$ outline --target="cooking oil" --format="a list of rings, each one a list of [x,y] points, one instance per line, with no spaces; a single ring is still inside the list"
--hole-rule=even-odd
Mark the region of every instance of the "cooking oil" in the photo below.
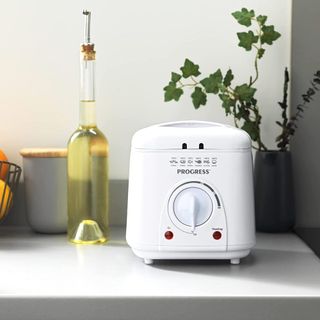
[[[108,240],[108,160],[109,147],[107,139],[101,131],[97,128],[95,111],[96,107],[95,99],[94,82],[95,56],[94,46],[90,41],[90,23],[91,13],[87,11],[83,11],[86,18],[85,29],[85,41],[81,48],[80,110],[80,116],[78,129],[74,132],[69,141],[68,146],[68,237],[69,241],[79,244],[94,244],[103,243]]]

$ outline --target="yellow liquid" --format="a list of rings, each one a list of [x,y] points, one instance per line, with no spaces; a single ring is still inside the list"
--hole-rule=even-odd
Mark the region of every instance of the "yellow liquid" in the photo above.
[[[108,141],[100,130],[95,126],[80,126],[76,132],[71,136],[68,146],[68,238],[70,242],[81,244],[92,244],[103,243],[107,241],[109,228],[108,217],[108,154],[109,148]]]

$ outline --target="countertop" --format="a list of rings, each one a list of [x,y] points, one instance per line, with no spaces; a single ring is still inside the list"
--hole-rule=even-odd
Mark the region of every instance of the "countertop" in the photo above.
[[[318,319],[320,312],[320,260],[295,234],[257,234],[257,246],[248,257],[241,260],[241,265],[230,265],[229,261],[159,261],[151,266],[146,265],[132,253],[125,241],[123,228],[113,228],[110,241],[107,245],[89,246],[78,246],[67,243],[65,235],[47,235],[35,234],[25,228],[1,227],[0,232],[0,269],[2,277],[0,281],[0,319],[6,320],[89,319],[128,319],[132,320],[175,319],[269,319]]]

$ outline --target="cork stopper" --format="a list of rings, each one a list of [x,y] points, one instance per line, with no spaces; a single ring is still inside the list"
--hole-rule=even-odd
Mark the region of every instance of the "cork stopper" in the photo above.
[[[95,60],[95,55],[96,53],[94,49],[94,44],[82,44],[81,47],[81,52],[83,59],[84,60],[88,61],[93,60]]]

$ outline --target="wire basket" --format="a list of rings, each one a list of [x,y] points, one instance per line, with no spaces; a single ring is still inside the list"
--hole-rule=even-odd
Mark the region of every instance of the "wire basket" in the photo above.
[[[5,161],[0,161],[0,217],[0,221],[5,217],[6,217],[10,210],[12,206],[13,202],[13,197],[17,189],[20,179],[22,168],[15,164]]]

